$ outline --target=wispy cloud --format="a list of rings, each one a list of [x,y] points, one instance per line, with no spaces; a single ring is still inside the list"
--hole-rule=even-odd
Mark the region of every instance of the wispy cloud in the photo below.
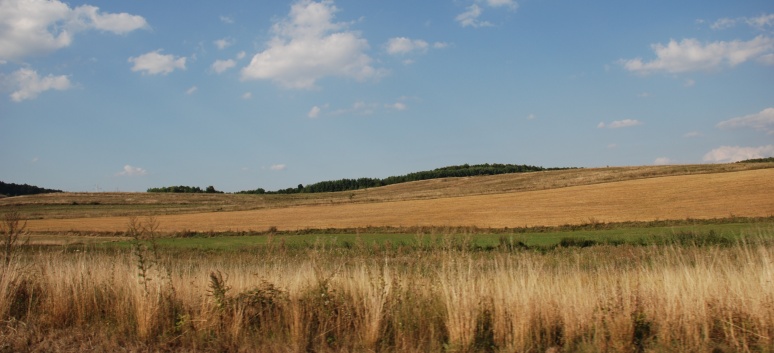
[[[514,0],[476,0],[470,5],[466,7],[465,11],[456,16],[455,19],[462,27],[473,27],[471,28],[487,27],[494,26],[491,22],[480,19],[484,11],[484,6],[491,8],[504,8],[511,11],[518,9],[518,3]]]
[[[751,147],[729,146],[722,146],[712,150],[704,155],[703,159],[705,162],[718,163],[727,163],[736,162],[749,159],[753,159],[770,157],[774,157],[774,145],[765,145],[767,146]]]
[[[404,37],[396,37],[388,40],[386,44],[386,49],[389,54],[394,55],[409,54],[407,53],[418,52],[423,53],[427,51],[429,46],[429,43],[423,40],[417,39],[412,39]]]
[[[688,132],[683,135],[684,138],[691,138],[700,137],[704,135],[700,132],[696,131],[690,131],[692,132]]]
[[[757,113],[738,117],[723,121],[717,124],[717,127],[722,129],[739,128],[751,128],[760,131],[762,131],[770,135],[774,135],[774,108],[767,108]]]
[[[155,75],[159,74],[166,75],[178,69],[182,70],[186,70],[186,57],[179,57],[169,54],[165,55],[161,53],[161,49],[135,57],[130,57],[127,61],[134,64],[131,70],[135,72],[141,72],[148,75]]]
[[[236,41],[231,38],[221,38],[223,39],[218,39],[213,42],[218,49],[222,50],[234,44],[235,42]]]
[[[731,41],[719,41],[707,43],[703,43],[695,39],[684,39],[679,42],[672,40],[667,44],[654,44],[650,46],[656,55],[655,59],[648,61],[638,58],[619,61],[626,70],[641,74],[649,74],[658,72],[677,73],[696,71],[707,71],[716,70],[726,67],[734,67],[742,63],[759,58],[774,51],[774,39],[764,35],[760,35],[748,41],[737,40]]]
[[[334,22],[334,15],[338,10],[331,1],[315,2],[308,0],[301,0],[292,5],[288,17],[275,24],[272,29],[274,36],[267,44],[267,49],[254,55],[249,65],[241,70],[243,80],[270,80],[286,88],[301,89],[312,89],[320,78],[332,76],[352,78],[362,81],[381,77],[385,72],[372,66],[372,59],[365,52],[369,47],[367,40],[363,39],[357,31],[348,30],[348,23]]]
[[[621,120],[613,121],[608,124],[601,122],[597,125],[597,128],[602,128],[615,129],[635,126],[644,124],[638,120],[632,119],[625,119]]]
[[[286,165],[284,164],[275,164],[273,165],[272,165],[268,168],[272,171],[283,171],[286,169]]]
[[[722,18],[717,20],[710,25],[711,28],[717,30],[721,30],[734,27],[739,24],[745,24],[759,30],[765,30],[770,27],[774,26],[774,14],[762,14],[755,17]]]

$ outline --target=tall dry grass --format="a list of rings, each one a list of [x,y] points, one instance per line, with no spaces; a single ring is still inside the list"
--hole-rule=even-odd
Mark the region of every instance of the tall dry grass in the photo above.
[[[22,254],[0,278],[0,351],[69,350],[75,341],[101,351],[123,347],[132,350],[303,352],[353,351],[448,352],[635,352],[658,351],[703,352],[774,351],[774,247],[761,242],[740,243],[731,247],[657,246],[596,246],[580,249],[558,249],[545,253],[526,251],[473,252],[461,247],[422,248],[357,246],[352,249],[328,248],[321,244],[302,251],[273,246],[251,253],[161,252],[155,266],[139,278],[138,257],[131,252],[89,251],[74,252],[46,251]]]

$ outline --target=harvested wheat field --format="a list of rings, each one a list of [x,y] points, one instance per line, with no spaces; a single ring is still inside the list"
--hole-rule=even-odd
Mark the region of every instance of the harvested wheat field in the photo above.
[[[774,215],[774,168],[720,173],[670,176],[592,184],[542,190],[477,195],[363,203],[358,202],[305,205],[240,211],[161,215],[157,217],[162,232],[187,230],[196,231],[230,231],[264,230],[272,226],[282,230],[398,226],[470,226],[502,228],[506,227],[547,226],[585,223],[591,220],[606,222],[639,221],[692,218],[697,219],[717,218],[730,216],[761,217]],[[29,220],[28,230],[35,232],[85,231],[104,232],[123,231],[126,227],[127,217],[97,217],[89,218]]]

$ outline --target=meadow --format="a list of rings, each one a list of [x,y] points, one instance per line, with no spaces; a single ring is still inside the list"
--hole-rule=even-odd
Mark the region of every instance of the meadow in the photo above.
[[[770,352],[774,350],[774,214],[771,167],[722,165],[626,168],[542,172],[529,175],[434,180],[345,193],[298,195],[225,195],[71,194],[1,199],[0,208],[28,220],[19,242],[5,247],[0,276],[0,352],[163,351],[210,352]],[[333,227],[309,224],[334,216]],[[274,213],[288,213],[288,218],[261,219]],[[379,223],[379,213],[398,219]],[[432,213],[460,222],[438,221]],[[513,209],[526,211],[515,218]]]

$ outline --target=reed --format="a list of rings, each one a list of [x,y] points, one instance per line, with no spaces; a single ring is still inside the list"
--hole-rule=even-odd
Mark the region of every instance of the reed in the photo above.
[[[86,250],[74,253],[60,250],[25,252],[13,260],[0,279],[0,350],[20,351],[59,350],[70,342],[89,342],[95,350],[111,350],[118,344],[131,350],[303,352],[397,351],[496,352],[663,352],[750,351],[769,352],[774,350],[774,245],[750,238],[730,246],[669,244],[648,246],[596,245],[583,248],[562,248],[541,252],[505,248],[489,252],[474,251],[460,244],[435,247],[385,247],[378,251],[366,246],[343,248],[320,245],[284,254],[275,247],[258,248],[252,252],[175,252],[164,249],[152,256],[157,267],[138,278],[138,257],[131,251]]]

